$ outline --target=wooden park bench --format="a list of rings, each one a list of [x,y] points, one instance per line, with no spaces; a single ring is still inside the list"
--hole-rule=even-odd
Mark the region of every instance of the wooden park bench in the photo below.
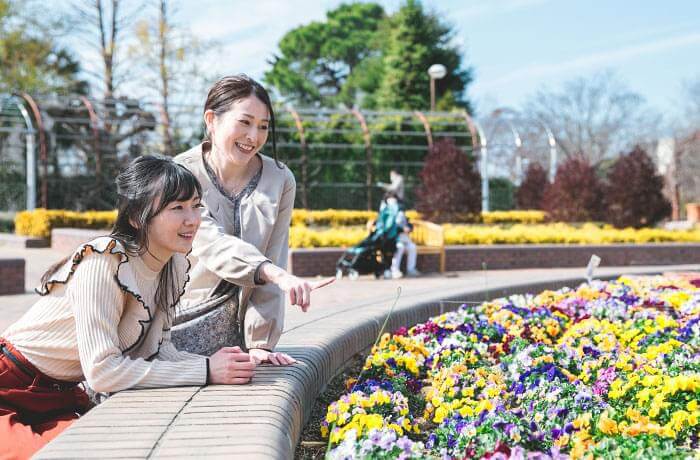
[[[424,220],[411,220],[414,227],[410,235],[411,239],[417,246],[417,254],[439,254],[439,269],[440,273],[445,273],[445,255],[444,232],[443,226]]]
[[[435,254],[439,255],[439,273],[445,273],[445,257],[444,230],[442,226],[428,221],[417,219],[413,219],[409,221],[413,226],[413,230],[410,235],[411,240],[417,245],[417,255],[425,254],[428,255]],[[367,222],[366,227],[370,232],[376,220],[372,219]]]

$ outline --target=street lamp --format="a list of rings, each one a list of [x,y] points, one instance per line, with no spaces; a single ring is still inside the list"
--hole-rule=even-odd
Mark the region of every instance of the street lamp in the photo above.
[[[435,80],[440,79],[445,77],[447,73],[447,70],[445,66],[441,64],[432,64],[428,70],[428,73],[430,77],[430,110],[435,112]]]

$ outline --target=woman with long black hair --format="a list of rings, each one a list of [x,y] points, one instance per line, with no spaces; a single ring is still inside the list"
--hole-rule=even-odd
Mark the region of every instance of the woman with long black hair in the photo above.
[[[119,201],[117,220],[111,233],[82,245],[70,256],[52,267],[43,277],[38,292],[42,297],[23,316],[0,336],[0,458],[28,458],[88,409],[88,396],[78,384],[84,380],[96,392],[113,392],[133,388],[150,388],[211,383],[243,384],[250,381],[256,363],[238,348],[224,348],[209,357],[178,351],[170,341],[170,331],[175,308],[189,278],[189,263],[186,257],[201,221],[200,211],[201,185],[190,171],[165,157],[145,156],[134,160],[117,178]]]
[[[244,74],[221,78],[210,88],[204,107],[206,138],[203,143],[177,156],[175,160],[191,170],[202,184],[204,209],[201,228],[193,244],[193,275],[182,301],[182,317],[191,319],[191,324],[174,328],[174,341],[187,350],[206,353],[223,345],[237,344],[247,349],[253,361],[282,365],[295,363],[294,357],[274,350],[284,327],[285,300],[306,312],[310,305],[312,291],[332,282],[333,278],[323,281],[309,282],[286,272],[288,251],[289,229],[295,197],[296,185],[293,173],[277,159],[274,110],[268,94],[262,85]],[[268,156],[261,152],[270,139]]]

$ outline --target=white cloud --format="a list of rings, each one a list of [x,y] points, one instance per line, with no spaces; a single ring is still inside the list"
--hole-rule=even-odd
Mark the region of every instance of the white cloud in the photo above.
[[[536,64],[518,69],[503,76],[492,80],[475,83],[475,91],[494,91],[503,86],[528,79],[541,78],[576,71],[586,70],[604,67],[640,56],[654,54],[686,46],[700,44],[700,32],[694,32],[681,35],[660,39],[616,49],[608,50],[577,57],[569,60],[555,63]]]

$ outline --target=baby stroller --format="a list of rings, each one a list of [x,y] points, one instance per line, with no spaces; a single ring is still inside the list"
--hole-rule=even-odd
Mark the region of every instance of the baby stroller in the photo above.
[[[367,274],[372,273],[379,279],[391,265],[391,261],[396,249],[396,245],[398,238],[398,229],[396,222],[397,208],[387,206],[381,210],[373,229],[369,235],[357,245],[345,251],[336,264],[336,278],[339,279],[346,275],[352,280],[356,280],[360,274]]]

